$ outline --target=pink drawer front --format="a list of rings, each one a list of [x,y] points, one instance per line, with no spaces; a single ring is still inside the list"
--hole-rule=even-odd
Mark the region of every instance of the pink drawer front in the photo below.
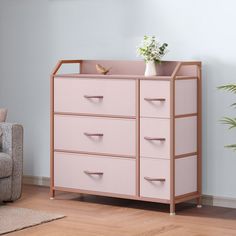
[[[169,159],[170,157],[170,121],[169,119],[147,118],[141,118],[140,125],[140,153],[142,157],[164,158]]]
[[[140,167],[141,165],[140,174],[140,194],[142,197],[146,197],[164,199],[170,199],[170,161],[168,160],[159,159],[147,158],[141,158],[141,160]]]
[[[197,156],[189,156],[191,157],[180,158],[175,160],[175,194],[176,196],[183,195],[189,193],[196,192],[197,190]]]
[[[148,80],[146,81],[142,80],[140,86],[140,112],[142,117],[152,117],[169,118],[170,116],[170,82],[168,81],[158,81]]]
[[[186,79],[188,80],[177,80],[175,83],[175,115],[189,114],[193,113],[197,113],[197,79],[190,79],[192,80]]]
[[[73,113],[94,114],[113,115],[128,116],[135,116],[135,80],[123,80],[115,79],[111,80],[105,79],[84,79],[62,78],[56,78],[54,84],[54,112],[66,112]]]
[[[175,154],[178,155],[195,152],[197,152],[197,117],[195,116],[191,117],[189,117],[179,118],[175,120]]]
[[[135,195],[135,160],[127,158],[114,158],[108,157],[71,154],[59,153],[55,152],[54,159],[54,185],[57,187],[61,187],[77,189],[112,193],[130,195]]]
[[[70,151],[80,151],[92,153],[109,154],[114,154],[123,156],[135,156],[135,120],[129,119],[110,118],[106,118],[78,116],[55,115],[54,120],[54,149],[60,149]]]

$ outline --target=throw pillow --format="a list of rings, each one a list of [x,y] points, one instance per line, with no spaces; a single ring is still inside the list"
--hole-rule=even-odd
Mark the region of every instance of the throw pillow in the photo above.
[[[6,120],[7,113],[7,109],[3,108],[0,108],[0,123],[3,122],[7,121]],[[2,148],[2,136],[3,134],[1,128],[0,129],[0,151]]]
[[[5,122],[7,115],[7,109],[3,108],[0,108],[0,123],[3,122]]]

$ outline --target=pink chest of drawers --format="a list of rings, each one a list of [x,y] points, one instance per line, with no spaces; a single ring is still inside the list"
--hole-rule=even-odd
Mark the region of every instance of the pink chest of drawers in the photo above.
[[[175,213],[175,204],[192,199],[197,199],[199,205],[201,198],[201,62],[164,62],[157,68],[159,76],[147,77],[142,76],[145,64],[140,61],[109,61],[71,60],[69,61],[60,61],[51,76],[51,197],[54,197],[56,190],[117,197],[170,204],[170,213]],[[78,63],[80,67],[80,73],[72,74],[57,74],[61,64]],[[95,72],[95,64],[101,64],[107,67],[112,67],[112,75],[100,75]]]

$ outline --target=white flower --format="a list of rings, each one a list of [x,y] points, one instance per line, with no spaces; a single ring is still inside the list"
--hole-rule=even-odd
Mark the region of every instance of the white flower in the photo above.
[[[158,41],[157,41],[155,36],[144,36],[144,38],[141,42],[141,43],[137,49],[137,53],[138,55],[143,57],[146,62],[149,61],[161,62],[162,57],[166,54],[168,44],[165,43],[161,45]]]

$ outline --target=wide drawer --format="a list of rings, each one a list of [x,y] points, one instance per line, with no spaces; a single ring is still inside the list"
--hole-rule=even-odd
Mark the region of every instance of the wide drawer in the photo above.
[[[152,117],[169,118],[170,116],[170,82],[168,81],[160,81],[148,80],[146,81],[142,80],[140,84],[140,113],[142,117]]]
[[[147,118],[141,118],[140,123],[140,152],[141,156],[146,157],[160,158],[164,158],[169,159],[170,157],[170,121],[169,119]]]
[[[170,198],[170,161],[168,160],[159,159],[147,158],[141,158],[140,163],[141,168],[140,171],[140,195],[143,197],[148,197],[152,198],[165,199],[169,200]]]
[[[92,153],[109,154],[114,154],[122,156],[135,156],[135,120],[130,119],[108,118],[92,117],[78,116],[58,115],[54,115],[54,149],[60,149],[70,151],[80,151]]]
[[[84,79],[62,78],[56,78],[54,84],[54,112],[66,112],[73,113],[94,114],[113,115],[122,116],[135,116],[135,80],[123,80],[115,79],[111,80],[105,79]]]
[[[123,158],[116,158],[108,157],[71,154],[59,153],[55,152],[54,157],[54,185],[57,187],[61,187],[77,189],[112,193],[130,195],[135,195],[135,159]]]

